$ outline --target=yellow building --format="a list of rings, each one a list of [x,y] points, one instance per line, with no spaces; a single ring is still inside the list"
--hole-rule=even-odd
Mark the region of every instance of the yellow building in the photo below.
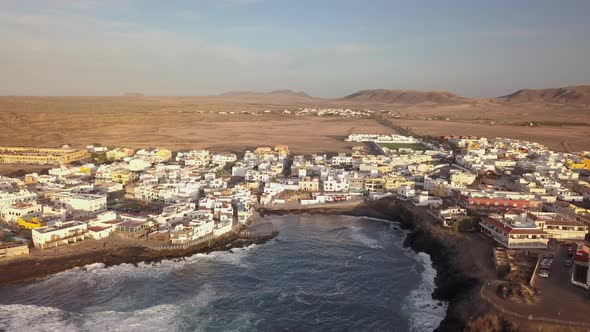
[[[275,154],[271,147],[263,146],[255,149],[254,153],[260,158],[263,159],[267,157],[268,156],[274,156]]]
[[[167,149],[158,149],[156,153],[159,158],[162,161],[160,162],[165,162],[169,161],[172,157],[172,151],[171,151]]]
[[[252,190],[258,190],[260,186],[260,183],[255,181],[251,181],[253,182],[247,182],[246,184],[246,188]]]
[[[312,192],[316,192],[319,191],[319,180],[316,178],[309,178],[309,177],[299,181],[299,190]]]
[[[286,145],[278,145],[273,149],[280,155],[288,155],[289,153],[289,147]]]
[[[585,158],[580,161],[577,162],[572,160],[568,160],[566,161],[566,165],[569,169],[582,170],[590,170],[590,159]]]
[[[397,191],[398,188],[402,186],[408,186],[413,187],[414,185],[414,181],[406,179],[405,177],[397,175],[391,175],[384,178],[385,181],[382,188],[388,191]]]
[[[133,149],[125,148],[117,148],[106,152],[106,155],[107,159],[112,160],[120,160],[134,155],[135,151]]]
[[[87,151],[82,150],[55,148],[42,148],[20,147],[0,147],[0,164],[27,164],[50,165],[64,164],[90,157],[90,155]]]
[[[80,167],[80,172],[82,173],[89,174],[91,173],[91,169],[87,167],[83,166]]]
[[[115,170],[111,172],[111,180],[114,182],[123,183],[121,184],[126,184],[134,180],[136,176],[135,174],[127,170]]]
[[[379,165],[378,164],[377,169],[380,174],[386,174],[391,172],[392,171],[392,167],[389,165]]]
[[[33,217],[27,220],[27,219],[21,217],[19,218],[18,219],[18,226],[22,227],[26,229],[33,229],[41,227],[45,226],[44,225],[37,217]]]
[[[365,178],[364,184],[365,188],[366,191],[371,192],[380,192],[384,190],[385,179],[383,178]]]

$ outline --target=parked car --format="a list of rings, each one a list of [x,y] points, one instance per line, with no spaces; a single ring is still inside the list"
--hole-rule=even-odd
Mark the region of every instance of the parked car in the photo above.
[[[549,273],[546,271],[540,271],[538,274],[539,277],[547,278],[549,277]]]
[[[554,257],[554,255],[549,253],[548,254],[544,254],[543,257],[544,259],[547,258],[553,259]]]

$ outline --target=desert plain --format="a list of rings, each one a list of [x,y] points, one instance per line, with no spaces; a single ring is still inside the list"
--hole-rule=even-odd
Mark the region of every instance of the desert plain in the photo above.
[[[557,151],[575,151],[590,150],[590,104],[583,99],[546,98],[546,92],[508,98],[469,99],[443,92],[431,92],[388,90],[367,90],[340,99],[324,99],[311,97],[305,94],[282,90],[270,93],[236,93],[204,97],[163,97],[141,96],[99,97],[44,97],[10,96],[0,97],[0,146],[60,146],[66,144],[76,148],[96,143],[108,146],[126,146],[134,148],[162,147],[174,150],[195,149],[206,149],[235,152],[262,145],[287,144],[294,153],[306,154],[330,152],[348,152],[354,144],[343,140],[350,133],[395,133],[404,129],[416,135],[438,136],[447,135],[476,135],[491,138],[500,136],[540,142]],[[369,117],[347,117],[307,115],[295,115],[301,108],[349,108],[353,110],[372,110]],[[574,91],[586,98],[588,87],[575,87]]]

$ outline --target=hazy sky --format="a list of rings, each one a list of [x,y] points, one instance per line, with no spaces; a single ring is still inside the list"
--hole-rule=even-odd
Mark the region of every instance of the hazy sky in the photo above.
[[[521,88],[538,88],[590,83],[590,0],[409,0],[405,1],[383,0],[153,0],[0,0],[0,94],[67,95],[119,95],[124,92],[133,91],[159,95],[208,95],[233,90],[250,90],[263,91],[289,88],[324,97],[342,96],[363,89],[379,88],[448,90],[462,95],[478,97],[503,95]]]

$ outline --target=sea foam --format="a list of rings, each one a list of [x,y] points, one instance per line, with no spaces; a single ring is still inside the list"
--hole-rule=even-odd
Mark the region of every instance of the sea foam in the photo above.
[[[433,266],[429,255],[425,253],[418,253],[413,257],[424,268],[421,274],[421,283],[417,289],[411,291],[409,295],[404,299],[403,308],[405,312],[409,313],[409,325],[411,331],[431,331],[438,327],[441,321],[445,318],[448,305],[446,301],[439,301],[432,298],[432,294],[436,288],[435,279],[437,273]]]

